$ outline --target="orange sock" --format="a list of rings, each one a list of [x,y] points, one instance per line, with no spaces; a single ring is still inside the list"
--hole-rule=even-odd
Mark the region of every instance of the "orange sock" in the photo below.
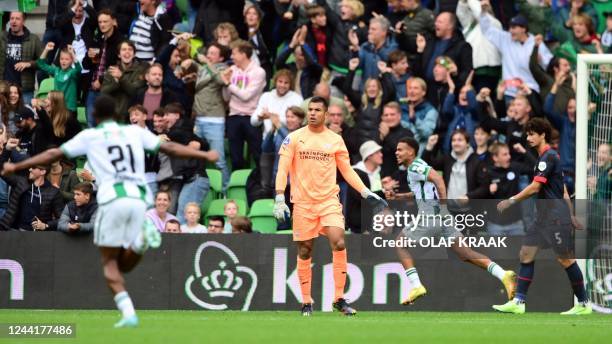
[[[333,255],[332,259],[334,279],[335,289],[335,294],[334,301],[344,297],[344,290],[346,282],[347,260],[347,250],[346,249],[339,251],[333,251]]]
[[[311,286],[312,276],[311,263],[312,259],[302,260],[298,255],[297,262],[297,272],[301,290],[303,303],[312,303],[311,292]]]

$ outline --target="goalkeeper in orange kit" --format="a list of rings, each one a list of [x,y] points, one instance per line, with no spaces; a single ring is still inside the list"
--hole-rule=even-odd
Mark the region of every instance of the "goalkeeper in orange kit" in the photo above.
[[[334,256],[332,261],[335,287],[334,308],[348,316],[356,314],[355,310],[349,306],[343,295],[346,281],[347,255],[344,239],[344,217],[338,195],[339,188],[336,182],[336,170],[338,169],[348,184],[360,193],[374,209],[375,213],[388,206],[386,202],[367,188],[350,165],[349,155],[343,139],[325,126],[328,104],[324,98],[314,96],[308,104],[308,125],[289,134],[285,139],[279,151],[280,156],[276,181],[276,195],[273,215],[281,222],[290,217],[290,211],[285,201],[284,192],[289,174],[291,186],[291,201],[293,205],[293,239],[298,246],[297,271],[301,289],[303,303],[301,311],[302,315],[309,317],[312,313],[311,282],[312,282],[311,257],[314,240],[320,233],[327,236]]]

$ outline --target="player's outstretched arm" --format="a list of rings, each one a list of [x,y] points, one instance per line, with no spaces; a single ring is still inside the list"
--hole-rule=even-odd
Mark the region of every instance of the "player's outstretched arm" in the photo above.
[[[358,175],[353,169],[350,164],[350,160],[347,151],[344,151],[336,155],[336,161],[338,169],[348,184],[354,189],[360,193],[361,197],[367,201],[374,211],[374,213],[380,213],[383,209],[388,207],[388,203],[378,195],[369,190]]]
[[[12,163],[6,162],[3,166],[2,175],[9,175],[14,173],[18,171],[25,170],[35,166],[42,165],[47,165],[53,162],[60,160],[64,155],[62,151],[58,148],[51,148],[30,158],[17,163]]]
[[[533,181],[533,182],[520,192],[517,195],[513,196],[506,200],[501,201],[497,206],[498,212],[502,212],[508,208],[515,203],[522,201],[526,199],[539,192],[541,188],[541,183],[537,181]]]
[[[187,146],[183,145],[173,142],[166,142],[161,144],[160,149],[164,153],[175,157],[184,158],[192,158],[214,162],[218,160],[219,154],[214,150],[206,151],[206,152],[194,149]]]

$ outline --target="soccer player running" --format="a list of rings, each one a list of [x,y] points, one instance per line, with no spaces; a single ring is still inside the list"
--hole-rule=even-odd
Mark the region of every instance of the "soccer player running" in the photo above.
[[[423,216],[441,215],[441,201],[446,200],[446,189],[443,178],[423,160],[417,157],[419,149],[419,143],[413,137],[406,137],[399,140],[396,150],[397,163],[407,169],[407,178],[411,193],[405,194],[400,198],[392,194],[386,193],[389,197],[397,199],[414,197],[418,208],[418,213]],[[486,256],[475,251],[468,247],[460,246],[457,239],[450,247],[462,260],[487,270],[492,275],[499,279],[504,285],[509,299],[514,298],[516,274],[512,271],[505,270]],[[398,248],[398,256],[412,287],[407,298],[401,303],[405,305],[414,303],[418,298],[426,295],[427,291],[421,282],[413,259],[408,250],[403,248]],[[461,233],[454,228],[445,227],[441,223],[426,227],[416,224],[404,228],[400,235],[410,239],[418,240],[423,237],[443,238],[447,239],[463,237]]]
[[[539,118],[532,118],[526,125],[525,130],[528,144],[537,150],[539,157],[534,173],[534,178],[531,184],[519,193],[497,204],[498,211],[502,212],[514,204],[537,194],[538,198],[536,205],[537,218],[534,224],[526,230],[519,256],[521,264],[518,277],[518,286],[515,298],[505,304],[492,306],[495,310],[506,313],[524,314],[526,299],[529,286],[533,278],[535,257],[539,248],[547,248],[552,247],[557,256],[557,260],[566,271],[578,303],[571,309],[560,314],[569,315],[584,315],[593,313],[585,290],[582,273],[574,258],[574,248],[573,232],[574,228],[581,229],[580,225],[572,214],[570,199],[564,184],[560,161],[558,153],[549,146],[548,141],[551,137],[552,127],[546,120]]]
[[[289,134],[285,139],[279,151],[280,156],[276,181],[276,195],[273,215],[281,222],[289,218],[290,212],[285,200],[284,191],[287,185],[287,177],[289,173],[291,189],[291,201],[293,205],[293,239],[297,244],[298,251],[297,264],[297,271],[301,289],[303,303],[301,312],[303,316],[310,316],[312,312],[311,283],[312,278],[311,261],[314,240],[320,233],[327,236],[332,250],[332,260],[335,289],[334,308],[345,315],[350,316],[357,313],[344,298],[344,289],[346,281],[347,255],[344,238],[344,219],[339,198],[339,188],[336,182],[336,175],[338,169],[346,181],[366,199],[376,212],[387,206],[386,202],[367,188],[350,165],[349,155],[342,137],[327,128],[325,124],[328,114],[328,103],[323,97],[314,96],[308,104],[308,125]]]
[[[122,315],[121,319],[114,327],[134,327],[139,324],[133,305],[124,285],[123,273],[129,272],[137,265],[143,254],[150,247],[157,248],[161,243],[161,236],[152,224],[145,225],[145,212],[152,199],[145,179],[145,151],[154,152],[159,150],[171,156],[216,161],[218,154],[214,151],[204,152],[171,142],[162,143],[158,137],[147,130],[135,125],[120,125],[115,120],[115,100],[102,94],[97,99],[94,106],[94,117],[99,126],[83,131],[60,147],[47,150],[31,158],[18,163],[4,163],[2,174],[6,175],[35,166],[49,164],[64,157],[71,159],[86,154],[89,163],[95,173],[98,184],[97,200],[99,205],[96,221],[94,225],[94,243],[99,247],[102,257],[103,271],[107,284],[114,295],[114,300]]]

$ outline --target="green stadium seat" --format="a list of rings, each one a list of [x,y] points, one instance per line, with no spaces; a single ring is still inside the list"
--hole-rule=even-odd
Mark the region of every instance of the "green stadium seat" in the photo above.
[[[251,221],[253,226],[253,229],[261,233],[275,233],[277,229],[277,220],[273,215],[274,199],[261,199],[255,201],[252,205],[249,215]]]
[[[240,170],[237,170],[232,173],[228,184],[227,193],[227,197],[230,199],[238,199],[242,200],[247,201],[246,186],[247,180],[252,170],[250,169],[244,169]]]
[[[210,184],[211,191],[213,191],[216,193],[215,198],[219,198],[219,196],[222,192],[222,173],[220,170],[207,168],[206,171]]]
[[[207,214],[211,204],[214,199],[213,197],[213,193],[209,191],[206,196],[202,202],[200,206],[201,214]],[[200,223],[205,225],[206,221],[206,217],[205,216],[201,216]]]
[[[292,229],[289,229],[285,230],[279,230],[274,233],[277,234],[283,234],[285,235],[289,234],[293,234],[293,233]]]
[[[49,92],[54,90],[55,86],[53,77],[52,77],[45,79],[40,82],[39,87],[36,94],[36,98],[41,99],[41,98],[45,98]]]
[[[87,123],[86,108],[84,107],[77,107],[77,119],[81,126],[85,128],[87,127]]]

